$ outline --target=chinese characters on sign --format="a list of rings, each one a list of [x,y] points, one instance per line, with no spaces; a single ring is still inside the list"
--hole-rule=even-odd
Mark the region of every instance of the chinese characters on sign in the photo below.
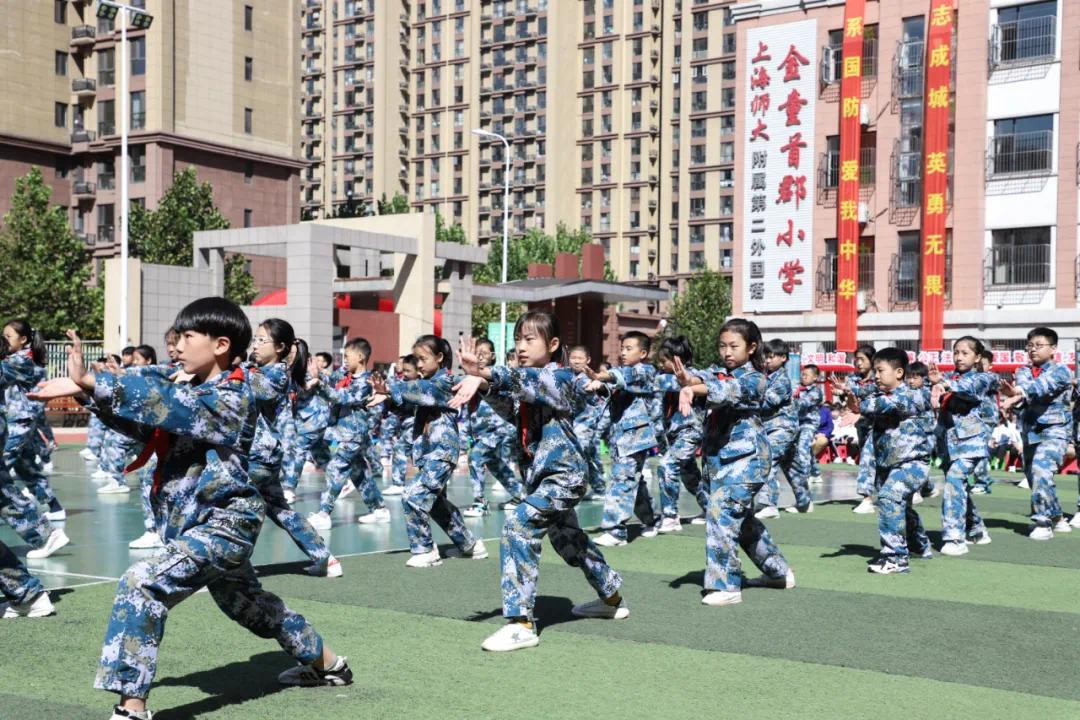
[[[836,307],[836,349],[843,351],[854,351],[857,346],[858,245],[860,234],[858,207],[860,192],[862,63],[865,0],[847,0],[842,49],[841,47],[839,173],[837,180],[837,268]]]
[[[923,348],[931,350],[943,347],[943,324],[945,289],[945,249],[948,182],[948,154],[949,146],[951,61],[953,22],[953,0],[931,0],[926,54],[926,94],[924,134],[922,228],[921,344]]]
[[[813,309],[813,241],[814,145],[817,57],[816,21],[810,20],[748,30],[745,48],[744,136],[743,140],[744,188],[742,222],[743,306],[752,311],[803,311]]]

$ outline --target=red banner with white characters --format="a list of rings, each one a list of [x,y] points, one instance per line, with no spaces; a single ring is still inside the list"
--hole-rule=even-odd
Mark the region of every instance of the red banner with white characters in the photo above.
[[[946,223],[948,182],[949,134],[951,110],[950,94],[952,39],[954,16],[954,0],[931,0],[926,47],[926,80],[925,84],[922,229],[921,347],[926,350],[937,350],[943,348],[943,325],[945,290]]]
[[[846,0],[841,63],[839,69],[841,101],[838,194],[836,316],[836,350],[846,352],[854,352],[857,346],[858,245],[860,233],[859,212],[861,129],[862,54],[864,30],[865,0]]]

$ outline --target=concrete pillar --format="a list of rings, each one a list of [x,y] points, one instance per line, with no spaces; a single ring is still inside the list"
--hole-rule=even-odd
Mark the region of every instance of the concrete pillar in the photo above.
[[[310,347],[317,348],[328,348],[332,346],[334,304],[330,285],[335,273],[333,245],[327,239],[315,240],[310,225],[304,224],[291,227],[290,237],[286,244],[288,265],[287,286],[289,319],[298,329],[302,328]]]
[[[128,345],[136,345],[141,343],[141,321],[142,299],[141,261],[133,258],[129,259],[128,272],[128,338],[120,338],[121,298],[121,261],[119,257],[105,259],[104,318],[104,330],[103,337],[105,351],[119,353],[122,348]]]

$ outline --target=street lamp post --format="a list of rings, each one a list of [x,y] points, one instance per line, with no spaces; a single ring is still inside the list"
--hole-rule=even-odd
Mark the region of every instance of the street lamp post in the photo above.
[[[129,241],[128,219],[129,215],[129,163],[128,144],[130,105],[130,99],[128,93],[128,77],[130,70],[128,58],[127,26],[129,19],[136,28],[146,30],[150,28],[153,18],[143,9],[108,0],[100,0],[96,16],[115,21],[119,19],[121,34],[120,61],[121,165],[121,192],[119,221],[120,225],[121,285],[119,333],[122,347],[129,344],[128,312],[129,302],[129,279],[128,275]]]
[[[504,147],[504,171],[503,226],[501,284],[505,285],[507,281],[509,217],[511,160],[510,155],[510,144],[506,137],[500,134],[473,128],[472,134],[492,140],[500,140]],[[501,300],[500,305],[500,356],[496,361],[504,361],[507,348],[506,339],[506,300]]]

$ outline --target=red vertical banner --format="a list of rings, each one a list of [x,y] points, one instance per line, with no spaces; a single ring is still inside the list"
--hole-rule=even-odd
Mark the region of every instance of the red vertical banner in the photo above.
[[[926,81],[925,85],[922,226],[921,346],[924,351],[942,350],[945,289],[946,210],[948,187],[949,132],[951,111],[950,92],[952,39],[954,19],[954,0],[932,0],[926,47]]]
[[[857,344],[858,247],[860,234],[858,206],[860,186],[862,60],[864,31],[865,0],[846,0],[840,75],[841,102],[838,192],[836,318],[836,350],[843,352],[855,352]]]

